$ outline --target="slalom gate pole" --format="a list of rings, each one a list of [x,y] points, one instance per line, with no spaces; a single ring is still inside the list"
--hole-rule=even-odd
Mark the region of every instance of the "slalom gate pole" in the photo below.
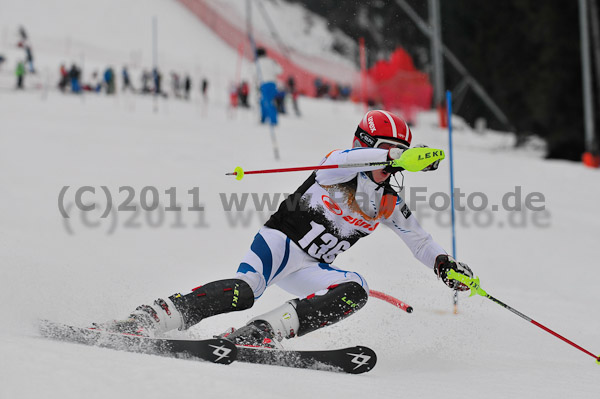
[[[158,29],[157,24],[158,24],[156,15],[154,15],[152,19],[152,50],[153,64],[154,72],[158,75],[158,49],[157,51],[158,43]],[[158,95],[161,93],[158,93],[158,87],[155,87],[153,99],[153,112],[156,113],[158,112]],[[155,75],[153,76],[154,83],[156,81]]]
[[[396,307],[409,313],[413,313],[413,308],[409,305],[400,300],[382,292],[374,290],[370,290],[369,296],[382,300],[391,304]]]
[[[454,193],[454,181],[453,158],[452,124],[452,98],[451,91],[447,90],[446,93],[447,115],[447,120],[449,139],[449,153],[450,175],[450,187],[451,209],[452,246],[452,255],[455,260],[456,258],[456,233]],[[453,300],[454,314],[458,314],[458,291],[454,290]]]
[[[273,149],[274,155],[275,160],[280,160],[279,149],[275,133],[274,125],[270,123],[269,122],[270,130],[270,135]]]
[[[457,272],[453,270],[449,270],[447,274],[447,278],[456,280],[468,286],[471,290],[471,296],[477,294],[489,299],[508,310],[545,331],[594,358],[595,358],[597,363],[600,364],[600,356],[597,356],[568,339],[529,317],[490,295],[480,287],[480,281],[478,277],[472,278]]]
[[[365,44],[364,37],[359,38],[359,51],[361,74],[361,101],[364,107],[364,113],[367,113],[368,109],[368,104],[366,91],[367,89],[367,82],[366,59],[366,49]]]

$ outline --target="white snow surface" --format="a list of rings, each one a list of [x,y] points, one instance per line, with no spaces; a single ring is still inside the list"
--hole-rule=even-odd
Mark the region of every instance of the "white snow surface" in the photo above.
[[[490,398],[598,398],[600,370],[594,359],[486,299],[460,295],[459,315],[452,315],[451,292],[415,259],[395,234],[382,228],[336,259],[336,266],[360,272],[373,288],[408,302],[416,310],[410,315],[374,298],[357,314],[333,326],[284,343],[289,348],[334,348],[358,344],[370,346],[379,354],[375,370],[359,376],[236,363],[227,366],[123,352],[52,341],[40,337],[35,322],[42,318],[84,326],[124,315],[142,303],[217,279],[230,278],[268,212],[255,212],[250,198],[247,212],[225,212],[220,194],[245,193],[290,193],[309,175],[304,173],[247,176],[240,182],[224,174],[240,164],[247,170],[317,164],[328,151],[349,146],[363,108],[354,104],[300,98],[302,117],[284,116],[276,132],[282,160],[274,161],[268,129],[258,124],[256,110],[226,112],[227,81],[235,75],[236,55],[176,1],[158,0],[52,1],[0,0],[0,52],[8,56],[1,76],[12,85],[17,27],[22,23],[29,31],[39,69],[53,82],[58,63],[85,60],[85,68],[130,62],[129,54],[139,54],[140,68],[151,63],[151,17],[160,16],[159,63],[166,68],[190,69],[196,84],[192,101],[160,100],[155,114],[152,98],[129,94],[72,96],[52,90],[0,91],[0,299],[0,398],[173,398],[237,396],[247,398],[459,398],[475,396]],[[565,161],[544,161],[534,151],[510,149],[511,136],[489,132],[479,136],[455,117],[455,184],[465,193],[485,193],[491,204],[500,204],[502,196],[520,186],[523,194],[543,193],[546,212],[458,212],[457,256],[471,266],[489,293],[597,355],[600,351],[598,239],[600,224],[598,171]],[[116,207],[128,197],[118,187],[132,186],[138,210],[143,187],[156,186],[163,208],[171,202],[165,191],[174,186],[182,212],[112,212],[105,220],[99,217],[107,203],[101,185],[110,190]],[[207,337],[244,322],[292,297],[274,286],[249,310],[208,319],[176,337]],[[450,214],[421,207],[415,211],[424,226],[442,246],[451,252]],[[436,173],[406,173],[406,187],[427,187],[428,199],[433,193],[449,191],[449,163],[447,158]],[[423,113],[412,128],[416,141],[447,150],[447,132],[437,127],[435,113]],[[98,203],[98,210],[83,215],[72,205],[76,189],[85,186],[95,187],[96,193],[84,193],[83,203]],[[214,77],[208,105],[199,98],[197,81],[201,73]],[[59,192],[69,186],[64,202],[72,218],[64,219],[59,212]],[[204,212],[189,211],[194,187]]]
[[[291,3],[284,0],[256,0],[251,3],[252,26],[254,35],[262,40],[270,42],[274,47],[281,51],[280,44],[291,50],[341,63],[350,68],[356,68],[355,64],[346,57],[332,51],[336,40],[342,45],[348,48],[348,53],[358,53],[357,43],[336,28],[331,27],[328,21],[321,16],[308,10],[298,3]],[[247,19],[247,5],[245,1],[231,0],[204,0],[211,6],[222,11],[231,17],[240,26],[245,26]]]

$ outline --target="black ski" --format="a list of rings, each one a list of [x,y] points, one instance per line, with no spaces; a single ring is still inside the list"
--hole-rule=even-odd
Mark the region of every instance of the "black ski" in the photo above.
[[[229,364],[236,360],[237,350],[236,346],[228,340],[219,338],[200,340],[183,340],[159,338],[151,338],[139,336],[107,332],[95,329],[76,327],[60,323],[42,320],[39,325],[42,336],[53,339],[124,351],[174,357],[194,358],[221,364]]]
[[[297,368],[301,368],[358,374],[367,372],[373,369],[377,361],[377,357],[375,352],[369,348],[362,346],[358,346],[332,350],[303,351],[289,350],[270,349],[242,346],[238,346],[237,361]]]

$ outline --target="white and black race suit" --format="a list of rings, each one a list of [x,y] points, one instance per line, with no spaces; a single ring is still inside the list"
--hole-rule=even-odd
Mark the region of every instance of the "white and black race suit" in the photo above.
[[[294,294],[303,296],[323,290],[332,285],[347,281],[359,282],[368,292],[368,287],[363,277],[356,273],[338,269],[331,265],[338,254],[347,250],[361,238],[369,235],[381,224],[387,225],[406,243],[416,257],[429,268],[433,268],[436,256],[445,252],[419,224],[402,198],[398,196],[388,184],[376,184],[367,173],[372,170],[381,169],[381,165],[372,167],[323,169],[315,171],[297,190],[281,203],[279,207],[256,236],[252,245],[239,267],[238,276],[249,283],[258,298],[269,285],[276,284]],[[323,165],[376,162],[387,161],[387,150],[367,148],[355,148],[347,150],[334,150],[322,161]]]

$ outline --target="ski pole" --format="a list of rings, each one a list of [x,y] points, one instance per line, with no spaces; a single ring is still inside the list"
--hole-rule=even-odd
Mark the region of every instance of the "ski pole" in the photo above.
[[[393,305],[398,308],[407,312],[408,313],[413,313],[413,308],[409,305],[398,299],[394,297],[379,291],[374,290],[370,290],[370,296],[375,298],[380,299]]]
[[[488,294],[481,287],[479,277],[471,278],[465,275],[459,273],[452,269],[447,272],[447,277],[458,281],[468,286],[471,290],[470,296],[477,294],[489,299],[512,312],[520,317],[542,329],[567,343],[585,353],[595,358],[597,363],[600,364],[600,356],[597,356],[566,338],[527,316],[499,300]]]
[[[261,170],[245,171],[239,166],[235,168],[233,172],[226,173],[226,175],[236,176],[236,180],[241,180],[245,174],[255,174],[276,173],[315,170],[343,168],[356,168],[378,166],[384,167],[389,165],[390,166],[403,169],[412,172],[420,171],[436,161],[445,159],[444,150],[425,147],[406,149],[399,158],[391,161],[374,162],[354,163],[330,165],[325,165],[298,167],[271,169]]]

